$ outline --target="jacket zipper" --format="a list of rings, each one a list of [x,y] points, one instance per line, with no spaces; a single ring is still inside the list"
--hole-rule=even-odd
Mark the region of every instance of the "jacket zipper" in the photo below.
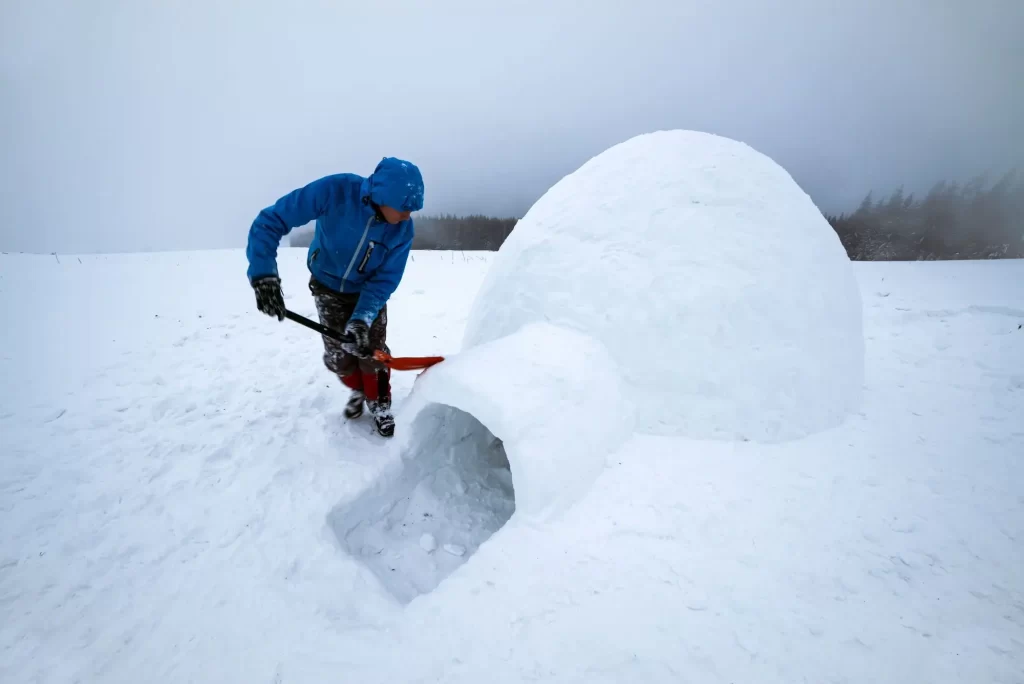
[[[364,231],[356,249],[355,250],[348,266],[342,279],[343,281],[347,281],[349,275],[359,256],[359,254],[367,237],[369,228],[375,217],[371,215],[366,224]]]
[[[357,269],[359,273],[364,273],[373,252],[378,244],[371,239],[368,243],[366,251]]]

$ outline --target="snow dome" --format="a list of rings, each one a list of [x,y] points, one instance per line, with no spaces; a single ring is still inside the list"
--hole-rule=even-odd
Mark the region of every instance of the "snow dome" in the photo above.
[[[608,349],[640,432],[704,438],[774,441],[797,438],[837,425],[858,402],[863,378],[863,344],[860,297],[849,260],[838,238],[811,199],[779,164],[743,143],[710,134],[675,130],[641,135],[606,150],[558,182],[528,211],[499,251],[475,301],[462,345],[467,349],[513,334],[528,323],[543,322],[589,335]]]
[[[860,297],[847,256],[833,230],[808,197],[778,164],[737,141],[699,133],[675,131],[640,136],[607,150],[553,186],[519,222],[494,259],[471,310],[461,351],[420,374],[401,406],[395,447],[400,466],[365,495],[336,508],[329,518],[342,548],[361,560],[401,604],[434,590],[514,520],[544,523],[569,512],[587,494],[638,432],[704,438],[773,441],[797,438],[837,425],[858,401],[864,372]]]

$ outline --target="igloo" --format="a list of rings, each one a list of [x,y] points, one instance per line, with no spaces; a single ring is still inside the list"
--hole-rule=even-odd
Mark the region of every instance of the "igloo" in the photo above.
[[[422,373],[399,410],[396,443],[402,466],[366,495],[333,511],[329,519],[342,547],[361,559],[398,601],[406,602],[432,590],[512,520],[550,521],[585,495],[623,444],[638,432],[706,439],[773,441],[796,439],[838,425],[859,401],[864,371],[860,296],[847,256],[834,232],[807,195],[779,165],[742,142],[687,130],[641,135],[609,149],[558,182],[523,217],[499,251],[472,306],[461,351]]]
[[[606,150],[554,185],[523,217],[501,248],[474,303],[462,346],[467,349],[512,334],[530,322],[542,322],[580,332],[601,342],[610,352],[641,432],[705,439],[734,439],[772,442],[799,438],[838,425],[860,400],[864,364],[861,299],[850,261],[837,236],[815,204],[780,165],[742,142],[702,132],[675,130],[641,135]]]

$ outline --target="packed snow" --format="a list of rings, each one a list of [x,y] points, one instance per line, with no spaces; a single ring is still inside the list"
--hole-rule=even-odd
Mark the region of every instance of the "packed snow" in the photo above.
[[[648,433],[694,437],[767,441],[793,439],[839,425],[859,404],[863,379],[862,306],[850,263],[837,235],[812,201],[781,166],[747,145],[721,136],[691,131],[663,131],[634,137],[601,153],[555,184],[525,215],[500,250],[472,310],[463,344],[468,347],[513,333],[525,323],[540,321],[581,331],[608,347],[637,416],[637,428]]]
[[[404,603],[431,591],[510,518],[515,508],[512,478],[502,442],[471,416],[448,407],[435,405],[418,415],[407,431],[417,436],[408,451],[401,450],[404,458],[355,500],[338,506],[328,517],[342,549],[366,565],[395,599]],[[443,540],[438,553],[438,539]]]

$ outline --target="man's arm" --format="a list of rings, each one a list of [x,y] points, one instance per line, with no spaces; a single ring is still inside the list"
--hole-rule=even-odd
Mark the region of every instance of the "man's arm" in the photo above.
[[[389,253],[385,261],[365,283],[351,318],[355,320],[364,320],[369,326],[395,291],[403,276],[413,240],[411,233],[408,239]]]
[[[304,225],[320,216],[326,209],[329,203],[333,185],[330,177],[324,177],[295,190],[279,199],[275,204],[260,211],[249,230],[246,254],[249,264],[247,275],[250,281],[263,276],[277,276],[278,272],[276,260],[277,252],[281,239],[296,227]]]

